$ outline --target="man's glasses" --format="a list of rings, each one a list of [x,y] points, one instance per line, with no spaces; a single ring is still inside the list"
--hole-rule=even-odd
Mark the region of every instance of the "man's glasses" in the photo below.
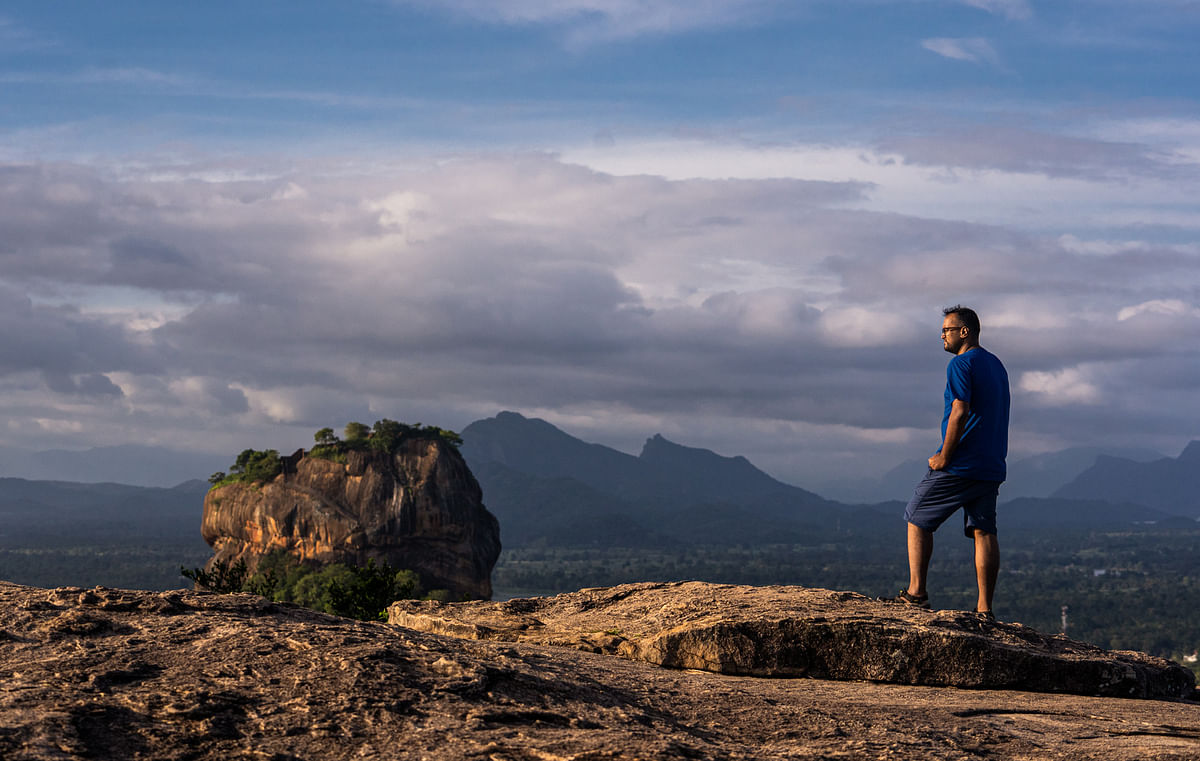
[[[959,326],[943,327],[941,330],[941,334],[944,336],[947,332],[959,330],[968,327],[964,325]]]

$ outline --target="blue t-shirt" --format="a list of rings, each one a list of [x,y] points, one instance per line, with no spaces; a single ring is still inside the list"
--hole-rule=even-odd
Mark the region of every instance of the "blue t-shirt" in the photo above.
[[[1010,401],[1008,375],[1003,365],[997,357],[979,346],[951,359],[947,369],[947,384],[944,396],[945,405],[941,431],[944,442],[953,401],[957,399],[969,404],[969,412],[963,433],[945,472],[978,480],[1005,481]]]

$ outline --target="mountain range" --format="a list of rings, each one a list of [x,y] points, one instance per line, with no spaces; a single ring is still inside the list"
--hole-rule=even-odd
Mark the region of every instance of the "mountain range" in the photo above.
[[[1092,467],[1100,456],[1142,463],[1163,459],[1163,454],[1150,449],[1122,447],[1075,447],[1013,460],[1008,463],[1007,478],[1002,488],[1001,499],[1008,500],[1025,497],[1050,497]],[[924,459],[914,459],[900,463],[877,479],[859,479],[852,482],[838,482],[829,484],[825,494],[841,501],[860,502],[876,502],[906,497],[926,471],[928,462]]]
[[[889,485],[875,494],[892,498],[849,505],[779,481],[739,456],[729,457],[650,436],[637,456],[575,438],[544,420],[505,411],[465,427],[461,451],[484,490],[485,505],[499,518],[504,545],[663,547],[697,544],[802,544],[900,528],[903,503],[922,474],[921,463],[901,464],[881,481]],[[50,481],[0,477],[0,546],[27,543],[153,541],[157,538],[197,539],[201,503],[208,486],[201,478],[232,460],[145,447],[123,446],[76,452],[19,453],[0,449],[0,474],[26,462],[25,475],[47,475]],[[1161,457],[1145,450],[1074,449],[1014,462],[1010,467],[1013,479],[1002,488],[1002,525],[1007,529],[1104,528],[1146,523],[1192,525],[1200,516],[1200,442],[1192,442],[1178,458]],[[124,478],[134,483],[79,483],[88,480],[115,481]],[[170,489],[160,485],[182,476]]]
[[[843,506],[768,476],[743,457],[724,457],[710,451],[678,445],[658,435],[649,438],[638,457],[572,437],[544,420],[527,418],[515,412],[502,412],[494,418],[477,421],[464,428],[462,453],[484,489],[485,502],[500,521],[505,544],[661,546],[708,541],[717,535],[727,542],[791,541],[821,529],[834,511],[849,519],[867,508]]]
[[[577,439],[543,420],[527,418],[515,412],[503,412],[493,418],[477,421],[464,429],[462,453],[484,489],[486,505],[500,519],[505,546],[670,546],[676,544],[799,543],[898,529],[903,501],[853,505],[840,503],[774,479],[742,457],[724,457],[708,450],[682,446],[657,435],[648,439],[638,457]],[[1042,478],[1041,493],[1055,471],[1076,490],[1043,497],[1017,493],[1004,503],[1002,523],[1007,528],[1026,530],[1120,528],[1140,524],[1164,524],[1174,515],[1195,518],[1199,514],[1163,507],[1175,489],[1191,484],[1187,463],[1161,457],[1148,463],[1122,458],[1124,473],[1145,473],[1160,479],[1161,498],[1151,505],[1131,491],[1085,492],[1092,469],[1080,464],[1095,452],[1081,449],[1057,453],[1017,467]],[[921,475],[918,471],[897,482],[895,495],[906,498]],[[1193,444],[1184,455],[1200,454],[1200,444]],[[1137,457],[1147,456],[1144,450],[1130,450]],[[1070,480],[1078,468],[1085,472]],[[1032,475],[1025,483],[1038,483]]]
[[[209,488],[208,482],[196,480],[187,481],[170,488],[145,487],[112,483],[88,483],[0,478],[0,549],[11,547],[44,547],[152,545],[163,542],[191,542],[203,547],[199,532],[202,501]]]
[[[1092,465],[1069,483],[1056,490],[1052,496],[1073,499],[1095,499],[1131,502],[1148,506],[1170,514],[1200,519],[1200,441],[1191,441],[1178,458],[1161,458],[1148,462],[1139,462],[1117,457],[1099,456]]]
[[[53,450],[33,451],[10,447],[0,447],[0,477],[91,483],[107,482],[138,486],[169,488],[190,480],[205,480],[213,472],[226,470],[237,454],[217,455],[177,451],[163,447],[128,444],[98,447],[85,450]]]

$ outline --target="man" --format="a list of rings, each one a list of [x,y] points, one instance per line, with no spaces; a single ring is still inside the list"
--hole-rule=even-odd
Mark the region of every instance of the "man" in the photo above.
[[[948,364],[941,448],[928,459],[929,471],[917,487],[905,511],[910,578],[908,587],[893,600],[926,608],[930,607],[926,586],[927,574],[933,547],[933,532],[960,507],[963,511],[964,533],[974,540],[978,597],[975,612],[993,620],[992,601],[999,565],[999,553],[996,522],[996,504],[999,486],[1005,480],[1010,397],[1007,373],[1000,360],[979,345],[980,322],[975,311],[958,305],[945,309],[941,336],[946,351],[956,356]]]

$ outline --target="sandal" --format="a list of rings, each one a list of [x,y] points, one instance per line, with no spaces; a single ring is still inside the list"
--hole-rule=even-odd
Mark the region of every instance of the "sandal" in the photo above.
[[[917,596],[909,593],[905,590],[901,590],[895,597],[883,598],[883,601],[900,603],[923,609],[930,609],[931,607],[929,600],[928,595]]]
[[[976,615],[983,617],[985,620],[992,621],[997,621],[993,611],[989,610],[985,611],[981,611],[977,609],[973,611]]]

